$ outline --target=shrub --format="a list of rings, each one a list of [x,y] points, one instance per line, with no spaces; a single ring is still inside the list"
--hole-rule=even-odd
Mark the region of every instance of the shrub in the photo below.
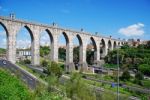
[[[31,61],[29,59],[25,59],[24,62],[26,64],[31,64]]]
[[[20,61],[20,63],[25,64],[31,64],[31,61],[28,59],[24,59],[26,60]]]
[[[39,84],[36,89],[33,96],[32,96],[31,100],[66,100],[62,98],[65,98],[61,95],[55,92],[53,92],[49,91],[47,87],[45,87],[41,84]]]
[[[144,78],[143,74],[139,71],[135,74],[135,79],[141,80],[145,79]]]
[[[48,67],[48,61],[44,60],[41,62],[42,67]]]
[[[146,64],[141,64],[138,69],[139,69],[139,72],[140,70],[143,74],[147,75],[150,75],[150,65]]]
[[[141,85],[142,85],[141,79],[142,81],[144,78],[144,76],[140,71],[136,73],[134,83]]]
[[[52,61],[50,65],[49,63],[47,68],[48,72],[49,75],[53,74],[58,77],[60,77],[62,74],[62,68],[59,66],[58,65],[56,62]]]
[[[82,80],[81,75],[77,74],[79,73],[74,73],[71,77],[66,84],[66,91],[67,97],[71,98],[71,100],[96,100],[96,97],[94,91],[90,88],[89,87],[86,83]]]
[[[121,78],[121,79],[125,81],[125,80],[129,80],[131,76],[130,75],[129,71],[127,70],[125,70],[122,75]]]

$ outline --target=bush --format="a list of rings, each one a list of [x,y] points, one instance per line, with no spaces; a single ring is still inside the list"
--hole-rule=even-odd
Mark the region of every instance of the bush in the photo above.
[[[125,70],[122,75],[121,78],[121,79],[125,81],[125,80],[129,80],[131,76],[130,75],[129,71],[127,70]]]
[[[53,74],[58,77],[60,77],[62,74],[62,68],[59,66],[58,65],[56,62],[52,61],[50,65],[49,63],[47,69],[49,75]]]
[[[48,46],[40,46],[40,56],[43,57],[49,55],[50,49],[50,47]]]
[[[32,96],[31,100],[65,100],[63,96],[60,94],[56,92],[53,92],[49,91],[47,87],[45,87],[41,84],[39,84],[36,89],[33,96]]]
[[[41,62],[42,67],[48,67],[48,61],[44,60]]]
[[[135,74],[135,79],[142,80],[144,79],[144,75],[139,71]]]
[[[140,71],[136,73],[134,83],[141,85],[142,85],[141,79],[142,81],[144,78],[144,76]]]
[[[150,75],[150,65],[146,64],[141,64],[138,69],[139,69],[139,72],[140,70],[143,74],[147,75]]]
[[[25,59],[24,62],[24,64],[31,64],[31,61],[29,59]]]
[[[71,100],[96,100],[96,97],[94,91],[88,86],[90,85],[88,85],[82,80],[81,75],[77,74],[79,73],[75,73],[71,76],[70,81],[69,79],[66,85],[66,91],[67,97],[71,98]]]

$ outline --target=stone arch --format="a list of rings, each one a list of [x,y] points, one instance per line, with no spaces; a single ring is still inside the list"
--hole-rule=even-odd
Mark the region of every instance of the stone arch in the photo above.
[[[30,28],[26,25],[22,27],[25,27],[27,29],[29,33],[31,38],[31,42],[35,41],[34,40],[34,36],[33,33]]]
[[[66,45],[70,44],[69,43],[69,38],[66,32],[62,32],[63,36],[64,36],[66,41]]]
[[[7,39],[9,37],[9,33],[6,27],[7,26],[3,24],[5,23],[0,22],[0,24],[4,29],[6,33]]]
[[[117,46],[117,44],[115,40],[114,43],[113,48],[115,49]]]
[[[15,37],[16,37],[16,43],[17,43],[17,36],[21,31],[25,29],[27,31],[27,34],[29,34],[31,40],[30,41],[31,43],[30,43],[31,45],[30,45],[30,48],[26,48],[25,50],[23,50],[23,52],[28,52],[28,55],[26,56],[26,53],[23,54],[25,56],[26,59],[31,59],[31,63],[34,64],[34,60],[35,58],[34,58],[34,45],[35,45],[35,40],[34,40],[35,38],[34,38],[34,35],[31,29],[28,25],[23,25],[23,26],[20,26],[16,34],[15,34]],[[20,52],[20,49],[17,49],[17,44],[16,44],[16,47],[15,48],[16,50],[15,50],[15,56],[16,56],[16,58],[17,58],[17,54],[19,58],[18,61],[22,55],[22,54],[20,55],[20,53],[22,51],[22,48]],[[26,49],[28,49],[26,50]],[[25,54],[25,55],[24,54]],[[23,58],[24,58],[24,57]],[[17,60],[17,59],[16,60]]]
[[[52,57],[52,48],[51,48],[54,40],[53,37],[53,36],[50,30],[48,29],[43,29],[40,33],[40,40],[39,38],[40,43],[39,46],[40,44],[40,49],[46,49],[49,51],[44,53],[46,54],[41,54],[41,51],[40,53],[40,57],[43,57],[45,59],[49,59],[53,60]],[[42,40],[45,42],[40,41]],[[44,38],[43,39],[43,37],[44,37]],[[45,37],[46,37],[46,38],[45,39]],[[48,44],[47,45],[47,43],[48,43]],[[47,55],[47,53],[48,53],[48,54]]]
[[[20,33],[18,32],[24,28],[28,31],[29,34],[31,39],[31,44],[33,42],[35,38],[34,39],[34,35],[31,29],[28,25],[25,25],[17,27],[19,28],[16,33],[15,35],[17,38],[17,34]]]
[[[83,44],[81,36],[78,34],[75,36],[77,37],[79,41],[79,45],[82,46]]]
[[[97,46],[95,41],[93,37],[89,38],[91,39],[94,46],[94,50],[97,51]]]
[[[48,34],[50,39],[51,44],[52,44],[54,40],[53,37],[53,36],[50,30],[49,29],[45,29],[45,30]]]
[[[118,42],[118,46],[120,46],[120,42]]]
[[[101,39],[100,44],[100,59],[103,59],[105,55],[106,51],[106,43],[104,39]]]
[[[67,33],[63,31],[62,30],[60,34],[59,32],[58,40],[60,44],[60,39],[64,38],[66,40],[62,42],[65,42],[65,47],[61,47],[60,49],[58,46],[58,58],[62,58],[63,61],[65,61],[65,63],[69,63],[67,62],[69,58],[68,59],[69,53],[69,37]],[[59,55],[60,52],[64,53],[62,54],[64,55]],[[60,46],[59,43],[58,45]]]
[[[108,52],[112,50],[112,43],[110,39],[108,42]]]
[[[8,46],[9,42],[8,44],[9,33],[6,26],[5,27],[4,23],[0,22],[0,26],[2,26],[2,28],[5,32],[6,36],[6,43],[5,41],[6,45],[5,48],[6,46],[5,50],[6,48],[6,54],[2,54],[1,56],[6,58],[8,61],[9,57],[8,59],[8,51],[9,53],[8,49],[9,51],[8,47],[9,48]]]
[[[92,65],[96,63],[95,60],[96,62],[97,54],[97,47],[96,42],[94,38],[95,37],[90,37],[89,40],[91,41],[89,45],[87,43],[86,50],[86,60],[87,64]],[[92,41],[92,45],[91,43]]]
[[[75,66],[75,70],[78,70],[79,68],[79,64],[81,60],[82,62],[82,54],[83,42],[81,36],[79,34],[75,34],[75,36],[73,38],[73,43],[75,39],[76,37],[79,43],[80,44],[76,47],[73,46],[73,62]],[[76,51],[76,56],[75,54]],[[76,42],[77,42],[77,41],[76,40]],[[75,44],[73,44],[73,45],[74,45]],[[74,58],[74,56],[75,56],[75,57]]]

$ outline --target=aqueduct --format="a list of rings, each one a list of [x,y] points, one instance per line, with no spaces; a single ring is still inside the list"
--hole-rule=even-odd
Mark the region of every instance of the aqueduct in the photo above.
[[[117,47],[115,46],[122,45],[126,42],[125,41],[118,39],[114,39],[111,37],[106,37],[95,35],[82,31],[76,31],[68,29],[66,29],[58,27],[55,25],[49,26],[51,25],[46,25],[42,24],[29,22],[15,19],[10,17],[2,17],[1,15],[0,19],[0,23],[6,32],[7,36],[7,60],[12,61],[10,62],[15,63],[16,61],[16,35],[19,30],[23,27],[24,27],[29,31],[31,38],[31,50],[32,64],[34,65],[38,65],[40,64],[40,60],[39,53],[40,43],[39,38],[40,40],[40,34],[42,31],[46,31],[48,34],[50,38],[51,42],[51,55],[50,59],[57,62],[58,60],[58,39],[61,34],[62,34],[65,36],[66,42],[66,65],[69,70],[72,70],[73,62],[73,40],[76,36],[78,38],[80,46],[79,53],[79,60],[80,66],[87,67],[86,58],[86,52],[87,42],[90,38],[91,39],[94,45],[95,50],[94,55],[94,62],[98,62],[105,56],[106,56],[109,50],[112,50]]]

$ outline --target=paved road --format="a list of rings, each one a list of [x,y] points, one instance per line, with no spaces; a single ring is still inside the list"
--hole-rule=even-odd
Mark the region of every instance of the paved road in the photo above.
[[[0,67],[5,68],[9,70],[13,73],[19,76],[28,86],[29,87],[32,89],[35,89],[39,82],[41,82],[45,84],[46,84],[46,83],[38,79],[33,75],[20,67],[16,65],[11,63],[11,62],[1,59],[0,60]]]

